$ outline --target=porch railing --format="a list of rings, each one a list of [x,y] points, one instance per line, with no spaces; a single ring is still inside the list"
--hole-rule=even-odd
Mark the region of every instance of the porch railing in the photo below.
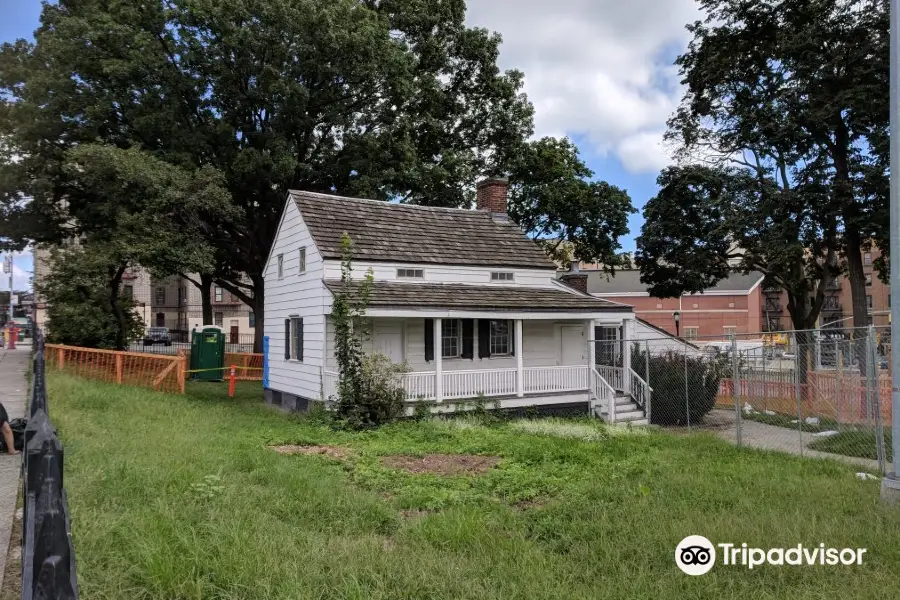
[[[607,406],[610,422],[615,422],[615,410],[616,412],[615,399],[616,393],[612,386],[601,374],[596,368],[590,368],[590,376],[591,413],[593,416],[593,412],[594,403],[598,403],[602,406]]]
[[[485,370],[450,371],[443,372],[443,395],[444,399],[472,398],[482,394],[486,396],[513,395],[517,393],[516,386],[517,369],[491,369]]]
[[[649,420],[650,416],[650,405],[652,390],[648,383],[633,370],[629,370],[631,379],[630,384],[631,393],[633,400],[642,410]]]
[[[545,392],[549,393],[585,390],[589,388],[588,377],[590,368],[586,365],[581,366],[530,367],[524,369],[524,393],[536,393]]]
[[[599,375],[608,382],[614,390],[625,391],[625,370],[620,367],[601,365],[597,365],[595,368]]]
[[[488,396],[511,396],[517,394],[517,368],[499,369],[447,371],[442,373],[443,390],[443,399],[448,400],[476,397],[481,394]],[[587,390],[590,388],[590,368],[585,365],[570,366],[530,367],[523,369],[523,390],[524,394],[549,393],[558,393]],[[409,372],[400,377],[409,400],[434,400],[436,396],[436,377],[434,372]],[[331,371],[323,371],[323,395],[326,400],[337,393],[339,374]]]

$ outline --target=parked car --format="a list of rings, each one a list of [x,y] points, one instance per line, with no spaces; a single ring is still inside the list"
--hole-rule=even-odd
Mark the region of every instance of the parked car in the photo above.
[[[162,327],[153,327],[148,329],[143,341],[143,345],[145,346],[157,344],[162,344],[166,346],[172,346],[171,337],[168,328]]]

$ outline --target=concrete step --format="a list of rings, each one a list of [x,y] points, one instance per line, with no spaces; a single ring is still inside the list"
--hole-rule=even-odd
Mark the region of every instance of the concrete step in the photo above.
[[[617,426],[629,426],[627,425],[636,426],[645,426],[649,425],[649,421],[645,418],[642,418],[629,421],[618,421],[614,424]]]
[[[633,411],[616,412],[615,419],[616,422],[633,421],[633,420],[645,418],[644,412],[639,410],[631,410]]]

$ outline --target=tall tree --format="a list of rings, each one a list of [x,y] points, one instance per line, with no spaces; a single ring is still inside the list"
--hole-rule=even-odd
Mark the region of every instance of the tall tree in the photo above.
[[[699,293],[714,286],[735,271],[764,273],[766,284],[785,290],[788,298],[787,308],[803,354],[800,363],[805,365],[805,353],[811,341],[805,331],[815,327],[823,306],[827,289],[839,272],[837,253],[841,245],[835,220],[822,225],[825,218],[815,210],[828,195],[827,187],[811,178],[795,186],[777,180],[773,174],[764,170],[754,173],[743,168],[719,168],[694,165],[668,168],[658,177],[659,192],[644,208],[645,223],[637,240],[636,262],[652,296],[675,297],[685,293]],[[793,179],[802,179],[804,175],[796,172]]]
[[[628,233],[627,216],[635,211],[627,192],[605,182],[592,181],[594,174],[582,161],[575,146],[567,139],[544,138],[524,145],[509,161],[510,185],[509,211],[512,219],[544,246],[549,255],[562,264],[569,260],[601,263],[609,270],[626,266],[625,257],[616,251],[620,249],[619,238]]]
[[[687,88],[683,103],[670,122],[670,138],[680,143],[685,158],[718,157],[720,163],[739,163],[755,172],[761,169],[772,171],[781,183],[801,184],[811,179],[826,192],[794,196],[814,203],[815,227],[826,233],[836,225],[839,259],[848,274],[853,301],[853,316],[856,327],[867,324],[866,292],[860,249],[872,239],[883,246],[885,229],[878,225],[886,220],[886,167],[884,137],[888,120],[888,3],[883,0],[700,0],[707,19],[687,27],[694,37],[686,52],[676,60]],[[756,158],[751,162],[740,158],[748,153]]]
[[[140,3],[62,0],[44,7],[35,43],[6,44],[0,54],[0,92],[4,99],[0,127],[23,160],[5,165],[0,173],[6,215],[23,192],[33,198],[19,232],[42,242],[62,238],[68,218],[64,205],[68,175],[61,167],[68,148],[97,140],[122,148],[133,148],[186,169],[215,168],[221,173],[238,214],[228,218],[211,215],[200,229],[205,239],[227,253],[228,261],[216,274],[218,283],[254,308],[259,322],[265,320],[262,272],[289,188],[452,206],[469,205],[476,175],[500,173],[503,163],[531,132],[532,108],[521,92],[522,74],[496,68],[500,36],[464,24],[464,0],[249,0],[241,3],[218,0],[152,0]],[[257,347],[261,346],[262,327],[257,328]]]

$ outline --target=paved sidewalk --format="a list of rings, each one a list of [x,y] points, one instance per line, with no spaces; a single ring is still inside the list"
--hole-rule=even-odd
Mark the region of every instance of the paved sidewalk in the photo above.
[[[847,456],[813,450],[807,447],[810,442],[818,439],[812,433],[783,428],[746,419],[742,419],[742,442],[744,446],[768,450],[775,450],[813,458],[827,458],[859,466],[874,471],[879,470],[877,461],[863,458]],[[736,443],[736,437],[735,416],[733,410],[713,410],[717,422],[727,423],[727,427],[723,427],[717,430],[716,435],[732,443]],[[886,471],[890,472],[894,467],[888,462]]]
[[[10,420],[25,416],[26,386],[26,373],[31,354],[31,346],[20,346],[15,350],[0,349],[0,400],[9,414]],[[8,547],[15,510],[21,465],[21,455],[10,456],[0,453],[0,589],[2,589]]]

